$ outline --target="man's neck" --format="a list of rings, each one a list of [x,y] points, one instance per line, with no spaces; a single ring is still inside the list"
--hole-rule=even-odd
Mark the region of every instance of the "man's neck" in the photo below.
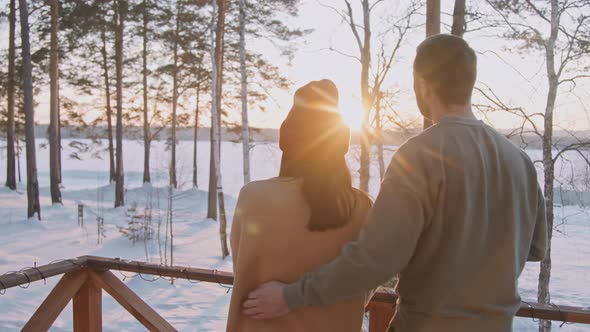
[[[473,120],[477,120],[473,112],[470,104],[468,105],[453,105],[441,107],[433,107],[432,118],[433,122],[438,123],[444,118],[448,117],[452,117]]]

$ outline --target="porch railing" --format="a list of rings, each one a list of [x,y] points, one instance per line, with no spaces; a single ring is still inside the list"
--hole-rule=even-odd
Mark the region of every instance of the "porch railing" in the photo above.
[[[0,276],[0,292],[10,288],[59,275],[63,276],[22,329],[22,331],[47,331],[68,303],[73,300],[73,330],[88,332],[102,331],[102,290],[106,291],[142,324],[150,331],[176,331],[176,329],[163,318],[113,274],[111,270],[125,271],[147,275],[216,283],[229,286],[234,282],[232,273],[179,266],[164,266],[142,262],[92,256],[83,256],[73,259],[65,260]],[[590,308],[580,308],[567,306],[547,305],[524,302],[516,316],[572,323],[590,324]],[[369,314],[369,332],[382,332],[386,330],[395,310],[396,297],[394,293],[378,290],[367,307]]]

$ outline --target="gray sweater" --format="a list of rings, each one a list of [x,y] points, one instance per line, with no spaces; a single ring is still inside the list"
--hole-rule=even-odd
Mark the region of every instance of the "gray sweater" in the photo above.
[[[538,183],[535,167],[527,154],[482,121],[447,116],[437,124],[402,145],[393,157],[372,210],[358,240],[345,246],[338,257],[320,268],[308,273],[300,280],[287,286],[284,294],[291,311],[306,306],[326,304],[374,288],[397,274],[399,280],[396,289],[400,297],[397,312],[392,324],[393,329],[404,332],[451,331],[455,332],[470,331],[511,331],[512,320],[520,305],[517,282],[526,262],[543,260],[546,251],[547,235],[544,199]]]

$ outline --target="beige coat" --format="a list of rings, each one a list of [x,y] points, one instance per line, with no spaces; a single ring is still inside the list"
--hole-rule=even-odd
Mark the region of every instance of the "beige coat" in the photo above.
[[[341,228],[319,232],[311,232],[306,228],[310,213],[302,191],[302,181],[288,178],[274,178],[269,180],[252,182],[241,190],[236,209],[231,232],[231,243],[235,278],[228,318],[227,332],[299,331],[346,332],[360,332],[364,310],[369,293],[326,306],[306,308],[289,314],[281,318],[262,321],[257,321],[242,315],[241,306],[248,293],[265,281],[276,280],[288,283],[293,282],[303,276],[305,272],[312,270],[330,261],[338,255],[344,244],[357,238],[360,229],[366,218],[371,202],[367,196],[359,192],[355,192],[355,208],[350,222]]]

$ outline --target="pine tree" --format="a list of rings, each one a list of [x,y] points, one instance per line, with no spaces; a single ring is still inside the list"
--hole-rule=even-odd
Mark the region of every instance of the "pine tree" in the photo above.
[[[143,0],[141,9],[142,13],[142,72],[143,112],[143,131],[144,153],[143,183],[147,183],[151,182],[150,169],[150,147],[151,143],[149,119],[148,114],[148,69],[147,64],[148,42],[148,26],[150,15],[150,8],[148,0]]]
[[[16,0],[10,0],[9,27],[9,43],[8,66],[7,89],[7,124],[6,129],[7,161],[6,186],[12,190],[16,190],[15,148],[15,74],[15,66],[16,62],[15,58],[15,39],[16,17]]]
[[[170,177],[170,185],[176,189],[178,185],[176,171],[176,151],[177,139],[176,135],[177,127],[178,89],[179,54],[178,47],[179,49],[180,27],[180,21],[179,16],[181,12],[181,2],[176,0],[176,11],[174,16],[175,22],[173,37],[173,57],[172,78],[173,82],[172,93],[172,116],[171,127],[172,125],[171,134],[171,152]]]
[[[226,231],[227,225],[224,202],[224,196],[222,186],[222,180],[220,168],[220,148],[218,131],[220,130],[219,118],[218,117],[221,107],[223,80],[223,60],[226,4],[226,0],[212,0],[213,10],[213,17],[211,27],[212,40],[211,47],[212,71],[212,140],[211,144],[213,152],[211,158],[214,162],[214,172],[216,179],[216,190],[219,213],[220,240],[221,240],[222,257],[226,258],[229,254],[227,242],[227,233]],[[213,19],[217,10],[217,20]],[[215,31],[215,38],[213,38],[213,31]]]
[[[59,138],[59,87],[58,83],[59,75],[59,51],[58,40],[59,2],[56,0],[51,0],[50,4],[51,10],[51,31],[50,54],[50,113],[49,136],[49,144],[50,148],[49,152],[50,158],[50,187],[52,203],[62,203],[60,187],[60,172],[59,155],[61,154]]]
[[[23,90],[24,97],[23,100],[23,107],[25,115],[26,158],[27,162],[27,198],[28,204],[27,217],[31,219],[36,213],[39,220],[41,219],[39,197],[39,187],[37,173],[34,122],[33,87],[32,76],[32,64],[30,48],[30,42],[28,17],[29,17],[27,0],[19,0],[19,6],[21,29],[21,46],[23,66],[22,72]]]
[[[116,0],[113,2],[116,20],[115,29],[116,36],[115,41],[116,80],[116,98],[117,102],[116,131],[116,163],[115,186],[115,207],[124,206],[124,181],[123,158],[123,81],[123,45],[124,25],[127,8],[127,0]]]
[[[241,83],[241,106],[242,110],[241,114],[242,122],[242,143],[243,165],[243,176],[244,184],[249,183],[251,179],[250,172],[250,136],[248,116],[248,98],[247,77],[245,41],[246,19],[246,0],[239,0],[239,53],[240,61]]]

